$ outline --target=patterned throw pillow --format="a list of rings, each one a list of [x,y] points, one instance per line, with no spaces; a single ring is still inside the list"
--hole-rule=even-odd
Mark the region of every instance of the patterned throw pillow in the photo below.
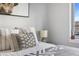
[[[20,35],[19,33],[17,36],[17,37],[19,44],[20,49],[30,48],[31,47],[36,46],[35,38],[33,33],[31,32],[29,33],[25,33]]]

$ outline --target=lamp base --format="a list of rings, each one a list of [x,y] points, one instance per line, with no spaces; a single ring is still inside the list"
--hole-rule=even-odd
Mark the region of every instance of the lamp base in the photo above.
[[[46,42],[46,38],[42,38],[41,40],[42,42]]]

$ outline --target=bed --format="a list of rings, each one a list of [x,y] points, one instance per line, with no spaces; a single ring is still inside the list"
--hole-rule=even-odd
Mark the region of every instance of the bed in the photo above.
[[[72,47],[63,45],[58,45],[47,43],[42,42],[38,41],[38,39],[36,33],[35,28],[31,27],[32,28],[23,29],[25,28],[21,29],[23,28],[9,29],[2,28],[0,29],[1,33],[1,36],[2,34],[0,41],[1,39],[1,44],[0,45],[1,45],[3,46],[0,46],[0,50],[1,48],[0,52],[0,56],[79,56],[79,48]],[[34,37],[34,39],[31,38],[31,35],[29,39],[28,41],[24,41],[28,39],[27,38],[23,36],[26,35],[27,37],[27,34],[25,33],[29,32],[28,34],[28,36],[30,32],[32,35],[33,33],[32,37]],[[8,45],[6,47],[5,41],[6,37],[8,41],[8,38],[10,42],[9,43],[11,44]],[[31,47],[30,45],[27,49],[26,46],[28,46],[30,43],[31,45],[31,39],[32,41],[33,39],[33,43],[36,44]],[[18,39],[17,40],[16,35],[20,35],[18,34],[23,35],[20,39]],[[21,47],[18,47],[21,45],[25,45],[24,49],[19,50],[21,49],[17,49]],[[20,40],[21,39],[23,40],[21,42],[24,44],[16,44],[19,43],[18,40]],[[10,45],[11,49],[10,50],[8,46],[9,46]],[[11,38],[11,33],[12,34],[15,34],[13,35],[12,36]],[[15,44],[16,41],[18,43]],[[28,42],[30,40],[29,44]],[[8,47],[8,49],[5,48]],[[28,44],[26,45],[27,42]],[[4,42],[3,40],[4,38]],[[24,42],[26,43],[23,43]],[[3,42],[3,45],[2,44]]]
[[[30,56],[31,54],[30,53],[36,54],[39,50],[40,55],[41,53],[42,49],[44,54],[44,50],[51,47],[55,48],[56,46],[52,44],[48,44],[43,42],[39,42],[39,45],[31,48],[19,50],[20,51],[11,52],[13,51],[2,51],[0,52],[0,56]]]
[[[0,56],[79,56],[79,48],[72,47],[63,45],[56,45],[48,43],[41,42],[40,41],[39,46],[34,47],[22,50],[15,52],[9,52],[11,51],[5,52],[0,52]],[[38,52],[40,53],[37,53]]]

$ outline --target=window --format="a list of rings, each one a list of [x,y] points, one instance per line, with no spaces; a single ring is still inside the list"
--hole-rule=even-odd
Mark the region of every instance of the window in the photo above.
[[[74,39],[79,39],[79,3],[74,3],[72,4],[73,14],[72,12],[73,15],[72,20],[73,22],[71,32],[71,38]]]

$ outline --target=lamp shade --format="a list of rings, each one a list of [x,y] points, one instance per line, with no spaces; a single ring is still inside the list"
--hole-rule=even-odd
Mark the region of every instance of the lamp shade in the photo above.
[[[48,31],[46,30],[41,30],[40,33],[40,37],[43,38],[47,38],[48,36]]]

